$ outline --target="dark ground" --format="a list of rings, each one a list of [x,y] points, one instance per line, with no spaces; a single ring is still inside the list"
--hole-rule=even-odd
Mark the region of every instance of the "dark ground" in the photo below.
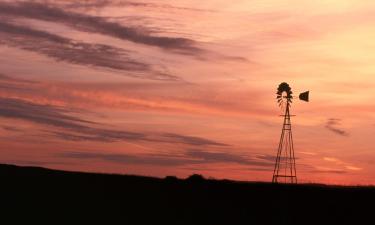
[[[1,206],[0,221],[14,221],[0,224],[25,224],[17,222],[26,221],[30,224],[48,223],[53,224],[89,224],[94,222],[98,224],[192,224],[218,225],[223,224],[233,225],[242,224],[294,224],[298,225],[311,224],[329,225],[334,224],[375,224],[375,187],[344,187],[317,185],[276,185],[268,183],[250,183],[229,181],[205,180],[196,175],[184,180],[173,178],[162,179],[136,176],[93,174],[58,171],[32,167],[21,167],[6,165],[0,165],[0,202]]]

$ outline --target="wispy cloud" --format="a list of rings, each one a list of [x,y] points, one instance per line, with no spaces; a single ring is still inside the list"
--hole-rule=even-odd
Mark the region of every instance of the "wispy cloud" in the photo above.
[[[62,129],[57,131],[54,129],[45,129],[44,131],[53,136],[61,139],[72,141],[92,141],[105,142],[128,141],[142,141],[163,143],[184,144],[194,146],[229,146],[226,144],[200,137],[183,135],[172,133],[146,133],[111,129],[99,127],[105,125],[82,119],[77,116],[68,115],[77,111],[61,107],[56,106],[39,104],[26,101],[20,99],[8,98],[0,98],[0,117],[3,117],[15,119],[20,119],[46,126],[50,126]]]
[[[364,168],[354,166],[346,165],[345,168],[352,171],[359,171],[363,169]]]
[[[39,166],[37,167],[43,166],[60,165],[73,165],[74,163],[67,162],[49,161],[44,161],[22,160],[11,160],[4,163],[10,163],[18,165],[27,166]]]
[[[350,163],[344,161],[338,158],[334,157],[323,157],[323,160],[340,167],[344,169],[341,170],[358,171],[359,171],[363,169],[363,168],[355,166]]]
[[[146,133],[134,132],[119,130],[108,129],[87,127],[83,130],[74,130],[74,132],[47,131],[48,133],[53,135],[59,138],[70,141],[87,141],[106,142],[129,141],[141,141],[161,143],[174,144],[182,144],[194,146],[219,146],[217,147],[230,146],[227,144],[200,137],[177,134],[168,133],[167,135],[162,133]]]
[[[168,4],[157,3],[141,2],[130,1],[122,0],[93,0],[89,2],[65,2],[64,7],[67,8],[71,8],[75,9],[78,8],[91,9],[95,8],[96,9],[106,7],[137,7],[152,8],[171,10],[171,9],[176,10],[192,11],[205,12],[214,12],[214,10],[210,10],[188,7],[180,7]]]
[[[336,169],[320,169],[316,170],[312,170],[308,172],[314,173],[318,173],[325,174],[325,173],[330,174],[347,174],[348,172],[344,170]]]
[[[124,164],[129,164],[171,166],[184,166],[198,164],[227,163],[231,163],[243,165],[248,166],[257,166],[264,169],[268,168],[273,166],[273,164],[266,161],[258,160],[255,158],[250,158],[240,155],[234,153],[216,152],[210,152],[205,150],[197,149],[191,149],[186,151],[183,155],[149,154],[143,154],[135,155],[125,154],[103,153],[78,152],[70,151],[64,152],[56,155],[59,157],[75,159],[94,159],[107,161],[119,163]],[[257,169],[256,167],[251,169]]]
[[[166,134],[162,134],[161,137],[169,139],[170,140],[166,141],[170,143],[174,141],[178,143],[186,143],[192,145],[202,146],[206,145],[221,146],[228,146],[227,144],[221,143],[207,139],[198,137],[182,135],[171,133],[164,133]]]
[[[58,157],[74,159],[85,159],[87,160],[94,159],[124,164],[150,165],[163,166],[178,166],[197,163],[193,160],[183,158],[169,157],[163,157],[144,155],[116,154],[97,153],[79,152],[66,152],[57,155]]]
[[[14,132],[18,132],[22,131],[22,130],[14,126],[2,125],[4,126],[0,126],[1,128],[7,131]]]
[[[8,82],[12,83],[14,82],[20,84],[18,83],[23,83],[30,84],[35,83],[34,81],[23,79],[16,78],[2,74],[0,74],[0,81],[3,82]]]
[[[87,32],[98,33],[105,35],[140,44],[158,47],[176,52],[179,52],[185,54],[195,54],[201,50],[195,46],[195,41],[185,38],[168,37],[158,36],[152,34],[144,28],[138,27],[130,27],[114,22],[108,21],[104,18],[81,14],[65,10],[54,6],[50,4],[31,2],[15,2],[11,3],[7,2],[2,2],[0,5],[0,14],[16,17],[24,17],[47,21],[65,24],[75,29]]]
[[[29,121],[40,124],[53,126],[58,127],[78,130],[87,128],[88,127],[80,123],[94,124],[94,122],[87,121],[74,116],[66,115],[69,111],[65,109],[48,105],[37,104],[17,99],[7,98],[0,98],[0,116],[8,118],[21,119]]]
[[[200,85],[190,84],[186,82],[149,82],[145,81],[133,82],[108,82],[104,83],[94,82],[60,82],[36,81],[26,81],[16,78],[12,78],[12,82],[0,79],[0,96],[7,97],[24,99],[28,101],[33,101],[65,106],[90,109],[107,108],[130,111],[137,110],[151,110],[181,113],[191,113],[242,116],[264,117],[273,114],[272,110],[266,108],[262,105],[262,101],[258,101],[251,104],[242,104],[250,100],[248,95],[259,100],[263,98],[262,94],[256,90],[252,90],[240,89],[236,90],[219,88],[215,85]],[[12,90],[8,90],[11,86]]]
[[[34,85],[36,82],[31,81],[23,79],[19,79],[8,76],[5,75],[0,73],[0,89],[3,89],[7,91],[7,93],[11,93],[13,92],[15,93],[27,90],[30,90],[30,86]]]
[[[192,157],[194,158],[198,158],[206,162],[207,163],[235,163],[248,166],[258,166],[271,167],[275,164],[274,163],[267,160],[263,160],[256,157],[249,157],[237,154],[222,152],[215,152],[198,149],[191,149],[186,152],[186,156]]]
[[[152,65],[132,59],[129,55],[132,53],[123,49],[101,44],[93,44],[77,41],[39,30],[32,29],[27,27],[16,25],[9,23],[0,22],[0,44],[11,46],[39,53],[58,60],[65,61],[70,63],[104,68],[121,71],[122,75],[146,79],[175,81],[180,80],[178,77],[162,72],[156,71],[152,68]]]
[[[87,127],[83,130],[75,130],[69,132],[65,131],[51,131],[47,130],[47,133],[51,134],[54,136],[64,140],[71,141],[77,141],[75,142],[83,141],[106,142],[129,141],[148,141],[147,135],[142,133],[118,130],[103,129]]]
[[[329,130],[333,132],[338,135],[343,136],[349,136],[349,133],[346,131],[337,127],[341,125],[341,119],[334,118],[330,118],[326,123],[325,127]]]

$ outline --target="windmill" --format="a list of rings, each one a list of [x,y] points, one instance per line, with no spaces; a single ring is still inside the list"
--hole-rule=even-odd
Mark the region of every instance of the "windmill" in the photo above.
[[[297,183],[296,165],[295,160],[293,140],[292,131],[290,109],[292,103],[293,95],[290,85],[284,82],[279,85],[277,92],[277,96],[276,98],[279,105],[285,112],[282,116],[284,117],[282,130],[274,169],[272,183]],[[309,91],[300,94],[299,97],[300,100],[308,102],[309,100]]]

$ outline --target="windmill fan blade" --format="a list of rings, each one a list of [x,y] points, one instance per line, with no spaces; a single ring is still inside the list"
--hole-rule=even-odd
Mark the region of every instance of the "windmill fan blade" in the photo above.
[[[309,91],[305,91],[307,92],[304,92],[299,95],[299,99],[303,101],[309,102]]]

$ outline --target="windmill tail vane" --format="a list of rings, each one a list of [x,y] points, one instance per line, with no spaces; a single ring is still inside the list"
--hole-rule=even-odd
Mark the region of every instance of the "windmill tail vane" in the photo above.
[[[272,183],[297,183],[296,162],[295,158],[294,149],[292,129],[291,121],[290,108],[292,103],[293,95],[290,85],[284,82],[279,85],[276,94],[276,98],[279,105],[284,112],[283,126],[278,147],[276,159],[273,174]],[[309,100],[309,91],[300,94],[299,97],[300,100],[308,102]]]

